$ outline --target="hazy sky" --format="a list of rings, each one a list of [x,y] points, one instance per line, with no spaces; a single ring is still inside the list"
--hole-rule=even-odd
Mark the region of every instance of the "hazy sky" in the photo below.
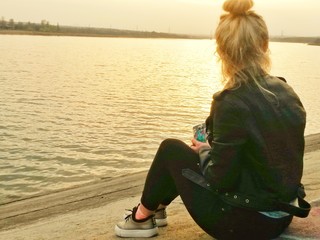
[[[151,31],[178,33],[209,34],[214,30],[220,15],[222,12],[221,7],[224,0],[0,0],[0,17],[3,16],[7,20],[12,18],[16,21],[30,22],[39,22],[44,19],[49,21],[52,24],[99,27]],[[284,35],[305,36],[320,36],[320,0],[256,0],[254,9],[265,18],[271,35],[280,35],[282,32]]]

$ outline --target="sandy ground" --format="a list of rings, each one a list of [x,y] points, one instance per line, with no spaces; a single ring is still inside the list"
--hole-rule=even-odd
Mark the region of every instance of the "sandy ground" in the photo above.
[[[69,213],[46,219],[41,219],[30,225],[21,226],[17,229],[13,229],[6,231],[0,233],[0,239],[31,240],[38,240],[43,239],[47,240],[52,239],[69,239],[78,240],[83,239],[100,240],[119,239],[114,234],[114,226],[117,221],[121,220],[124,208],[129,207],[139,202],[139,197],[131,197],[98,208]],[[213,239],[205,233],[195,224],[187,213],[180,199],[174,201],[168,210],[168,215],[170,215],[170,222],[167,227],[159,229],[159,235],[156,239]],[[174,237],[179,235],[179,238]]]
[[[75,240],[79,239],[98,240],[121,239],[114,236],[114,226],[116,222],[120,220],[126,208],[131,208],[139,202],[139,197],[136,193],[141,192],[144,180],[145,173],[141,173],[121,179],[109,179],[77,188],[59,192],[11,203],[0,205],[0,240],[47,240],[52,239],[59,240],[66,239]],[[319,147],[320,141],[320,134],[313,138],[312,144],[308,144],[309,149],[305,156],[305,165],[303,181],[305,185],[307,193],[307,199],[312,202],[314,206],[310,215],[307,219],[303,219],[295,218],[293,223],[281,239],[320,239],[320,179],[319,175],[320,165],[320,152]],[[169,239],[208,240],[212,238],[204,232],[196,225],[188,214],[180,198],[177,198],[168,208],[168,226],[159,229],[159,235],[153,239]],[[132,184],[126,188],[123,188],[123,182],[126,182],[125,186]]]

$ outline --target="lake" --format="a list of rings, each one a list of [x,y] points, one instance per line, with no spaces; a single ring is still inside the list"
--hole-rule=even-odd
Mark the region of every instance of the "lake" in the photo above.
[[[189,142],[192,136],[192,126],[204,121],[209,112],[212,94],[220,88],[220,70],[214,53],[215,43],[209,40],[153,39],[23,36],[0,35],[0,203],[54,190],[66,188],[103,178],[108,178],[148,169],[160,142],[169,137]],[[273,66],[272,74],[285,77],[300,97],[307,111],[307,122],[306,135],[320,132],[320,116],[318,92],[320,77],[320,47],[289,43],[270,43]]]

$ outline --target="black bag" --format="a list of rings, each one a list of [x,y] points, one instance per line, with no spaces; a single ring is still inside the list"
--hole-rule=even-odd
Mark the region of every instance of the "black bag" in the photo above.
[[[311,205],[304,199],[305,193],[303,185],[301,184],[297,191],[298,206],[293,205],[289,203],[275,200],[265,199],[260,199],[254,196],[248,196],[242,193],[236,192],[230,192],[220,193],[211,188],[210,185],[204,177],[190,169],[183,169],[181,174],[193,182],[210,191],[215,194],[223,201],[232,206],[241,208],[252,209],[259,211],[282,211],[301,218],[305,218],[308,216],[311,209]]]

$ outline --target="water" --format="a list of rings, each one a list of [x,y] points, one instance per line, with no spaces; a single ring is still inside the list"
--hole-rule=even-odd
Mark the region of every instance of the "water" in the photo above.
[[[214,53],[214,41],[204,40],[134,39],[69,37],[0,36],[0,203],[18,199],[30,195],[69,187],[98,179],[116,176],[148,169],[159,143],[167,137],[178,138],[188,142],[192,134],[192,126],[202,122],[209,113],[212,93],[220,89],[219,78],[219,70]],[[308,112],[307,134],[319,133],[319,103],[317,97],[317,88],[320,75],[319,63],[320,47],[285,43],[272,43],[271,48],[274,67],[272,74],[285,76],[300,96]]]

